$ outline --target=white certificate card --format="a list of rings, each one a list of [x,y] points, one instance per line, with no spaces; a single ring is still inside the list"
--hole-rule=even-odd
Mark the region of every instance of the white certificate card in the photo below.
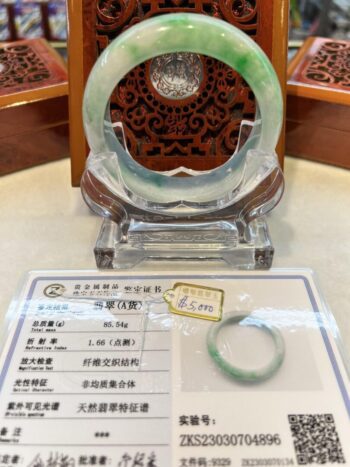
[[[149,273],[78,271],[30,272],[8,314],[0,364],[0,467],[80,467],[89,466],[134,467],[205,467],[228,466],[350,465],[350,422],[349,375],[336,325],[318,292],[311,272],[306,270],[273,270],[265,272],[196,273],[176,272]],[[221,359],[215,359],[210,351],[212,327],[222,325],[214,343]],[[239,369],[238,374],[232,374],[219,363],[223,360],[231,368]],[[274,368],[271,373],[259,376],[270,363]],[[241,375],[253,375],[253,381],[244,381]]]

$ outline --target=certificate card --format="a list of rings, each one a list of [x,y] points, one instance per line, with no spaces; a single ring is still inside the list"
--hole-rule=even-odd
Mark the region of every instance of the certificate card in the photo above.
[[[0,364],[0,467],[204,467],[231,466],[350,465],[350,424],[349,373],[337,328],[315,285],[312,272],[305,270],[271,270],[266,272],[190,273],[186,272],[136,273],[81,271],[42,271],[29,273],[8,314]]]

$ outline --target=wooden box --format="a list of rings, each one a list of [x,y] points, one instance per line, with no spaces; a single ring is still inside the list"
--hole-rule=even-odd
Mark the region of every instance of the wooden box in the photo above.
[[[343,167],[350,168],[350,41],[345,41],[315,37],[308,39],[291,62],[288,68],[287,101],[287,121],[286,150],[287,154]]]
[[[152,62],[146,62],[128,73],[111,96],[111,120],[123,122],[130,152],[139,163],[152,170],[170,170],[181,165],[198,170],[208,170],[223,164],[232,154],[236,146],[239,126],[242,119],[253,119],[255,111],[254,95],[238,74],[223,64],[202,55],[203,79],[200,90],[186,98],[169,99],[155,89],[151,76]],[[87,152],[81,117],[83,91],[89,73],[98,56],[114,38],[133,24],[156,15],[180,11],[204,14],[223,19],[244,31],[257,41],[273,62],[285,94],[288,8],[288,0],[229,0],[224,2],[211,0],[199,0],[195,2],[184,0],[168,0],[160,2],[155,0],[130,0],[126,3],[122,0],[108,1],[86,0],[68,0],[69,26],[69,52],[70,110],[72,172],[72,185],[78,185],[84,168]],[[146,118],[143,124],[141,113],[158,115],[164,124],[153,129]],[[197,112],[203,116],[203,126],[190,127],[188,113]],[[133,96],[134,107],[126,109],[120,97],[126,93]],[[284,139],[282,135],[278,149],[282,165],[284,152]],[[218,89],[224,90],[219,96]],[[226,110],[222,112],[223,104]]]
[[[43,163],[69,156],[68,78],[66,67],[62,59],[50,46],[44,39],[33,39],[4,44],[0,44],[0,175],[2,175]]]

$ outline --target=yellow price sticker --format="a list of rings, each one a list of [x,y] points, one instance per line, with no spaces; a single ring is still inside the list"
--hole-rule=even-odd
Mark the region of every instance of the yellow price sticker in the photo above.
[[[164,292],[163,296],[164,300],[168,303],[170,312],[173,313],[186,316],[214,321],[220,321],[222,316],[223,303],[224,299],[224,290],[188,283],[175,283],[173,288]]]

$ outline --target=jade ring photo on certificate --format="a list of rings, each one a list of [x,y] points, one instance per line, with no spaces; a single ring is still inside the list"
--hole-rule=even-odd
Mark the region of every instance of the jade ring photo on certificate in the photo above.
[[[117,37],[101,55],[93,68],[88,80],[84,98],[83,115],[85,130],[89,145],[93,154],[108,154],[111,158],[116,157],[122,180],[130,199],[141,200],[160,205],[179,204],[184,207],[183,213],[186,213],[186,206],[216,203],[225,203],[240,185],[244,175],[245,161],[249,148],[274,153],[279,136],[282,122],[282,99],[279,81],[269,60],[262,50],[249,36],[226,22],[206,15],[186,13],[174,13],[161,15],[144,21],[130,28]],[[109,105],[110,97],[116,86],[130,70],[149,59],[165,54],[179,52],[189,52],[208,56],[216,59],[238,71],[254,92],[261,121],[260,133],[254,137],[250,136],[243,146],[221,166],[211,170],[198,172],[192,171],[191,176],[179,177],[145,168],[132,157],[116,137],[111,121]],[[116,175],[110,169],[108,175],[112,181]]]
[[[274,326],[264,320],[247,315],[238,314],[234,312],[229,313],[225,313],[221,321],[211,326],[207,335],[207,347],[210,356],[221,371],[231,378],[240,382],[249,383],[259,383],[272,377],[281,366],[284,360],[285,352],[285,345],[283,337],[280,331]],[[236,367],[224,358],[218,347],[218,335],[224,327],[231,325],[239,324],[242,323],[247,326],[253,326],[268,334],[272,338],[274,345],[274,354],[269,363],[260,368],[252,369],[247,369]]]

